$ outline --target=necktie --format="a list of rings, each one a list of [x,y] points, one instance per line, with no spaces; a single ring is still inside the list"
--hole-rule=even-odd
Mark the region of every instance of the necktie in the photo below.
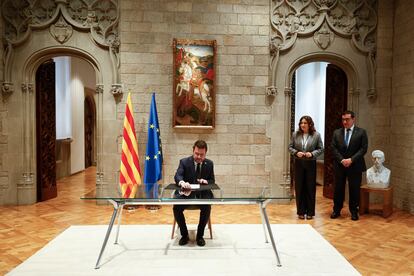
[[[199,179],[201,178],[201,163],[197,163],[196,172],[196,178]]]
[[[350,138],[351,130],[352,129],[346,129],[345,142],[347,147],[348,147]]]

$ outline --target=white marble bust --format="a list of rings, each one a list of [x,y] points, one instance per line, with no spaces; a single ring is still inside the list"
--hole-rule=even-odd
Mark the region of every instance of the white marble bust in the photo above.
[[[389,183],[391,171],[382,165],[385,160],[385,157],[383,152],[379,150],[374,150],[372,153],[372,158],[374,165],[370,168],[367,171],[367,184],[369,187],[378,188],[387,188],[389,187]]]

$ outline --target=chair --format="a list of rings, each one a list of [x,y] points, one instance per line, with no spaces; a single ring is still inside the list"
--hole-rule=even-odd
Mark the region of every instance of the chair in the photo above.
[[[211,222],[211,213],[207,224],[208,226],[209,231],[210,235],[210,239],[213,239],[212,229]],[[173,223],[171,237],[171,239],[174,239],[176,227],[176,221],[174,217]],[[185,210],[200,210],[196,207],[198,206],[188,206],[190,207]],[[179,228],[177,224],[177,226],[177,231]]]
[[[172,190],[171,196],[173,197],[174,195],[175,190],[179,190],[180,189],[175,183],[171,183],[161,190],[161,197],[165,196],[164,195],[164,191],[167,190]],[[219,190],[220,192],[220,197],[222,197],[223,196],[222,191],[218,185],[214,183],[213,184],[203,185],[200,190]],[[209,219],[208,223],[207,223],[210,235],[210,238],[213,239],[212,229],[211,222],[211,213]],[[174,218],[172,231],[171,238],[172,239],[174,238],[176,222],[175,218]],[[185,210],[199,210],[197,206],[188,206],[190,207]]]

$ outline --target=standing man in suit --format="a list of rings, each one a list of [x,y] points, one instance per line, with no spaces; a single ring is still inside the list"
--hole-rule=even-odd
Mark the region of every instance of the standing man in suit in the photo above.
[[[334,157],[334,170],[335,178],[334,201],[333,211],[330,217],[334,219],[339,217],[342,208],[345,195],[345,186],[346,180],[348,180],[349,190],[349,209],[351,213],[351,220],[359,220],[358,215],[360,188],[362,177],[362,172],[366,171],[366,166],[364,156],[366,154],[368,146],[368,138],[365,130],[356,126],[355,125],[355,114],[351,111],[346,111],[342,113],[342,121],[343,127],[334,131],[331,145]]]
[[[202,185],[215,183],[214,169],[214,165],[212,161],[206,158],[207,148],[207,143],[202,140],[197,140],[193,146],[193,155],[180,160],[178,168],[175,175],[175,181],[177,185],[181,187],[181,190],[175,192],[175,198],[201,198],[206,199],[213,198],[212,190],[196,191],[191,191],[191,187],[190,184],[198,184]],[[181,237],[179,241],[179,245],[184,245],[188,243],[189,239],[188,231],[183,212],[190,206],[188,205],[174,205],[173,208],[174,217],[180,229]],[[203,237],[205,227],[209,220],[211,209],[211,205],[196,205],[200,210],[200,217],[198,227],[197,229],[196,242],[198,246],[205,246],[205,241]]]

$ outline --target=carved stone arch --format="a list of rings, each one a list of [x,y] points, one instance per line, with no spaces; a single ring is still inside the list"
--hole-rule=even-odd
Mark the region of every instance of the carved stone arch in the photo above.
[[[101,65],[94,55],[83,50],[83,49],[68,47],[60,46],[58,47],[54,47],[41,49],[33,53],[26,61],[23,66],[22,72],[23,74],[22,79],[30,83],[34,82],[35,78],[35,74],[39,66],[45,61],[52,58],[60,56],[67,56],[79,58],[87,62],[94,69],[95,73],[96,83],[98,84],[102,83],[103,75]]]
[[[295,71],[302,65],[313,62],[326,62],[331,63],[341,68],[345,73],[347,77],[348,85],[347,84],[348,90],[347,92],[348,96],[348,108],[358,114],[358,106],[353,99],[356,91],[357,91],[356,87],[359,87],[359,79],[355,65],[351,60],[344,56],[339,55],[335,53],[312,53],[296,58],[288,68],[285,77],[285,91],[289,92],[293,91],[292,86],[292,81]],[[286,127],[290,126],[291,114],[292,98],[290,93],[286,98],[287,103],[285,111],[285,118],[287,118],[288,123]],[[287,154],[283,163],[286,168],[284,166],[285,176],[286,179],[290,179],[290,163],[289,154]],[[285,139],[286,146],[291,137],[291,133],[287,131]]]
[[[351,91],[356,87],[359,87],[359,81],[355,66],[352,61],[345,57],[337,54],[327,53],[312,53],[307,55],[300,57],[295,61],[291,64],[286,72],[285,81],[285,87],[291,88],[292,79],[295,71],[301,66],[308,63],[315,62],[326,62],[331,63],[338,66],[344,71],[347,76],[348,82],[348,86]]]
[[[347,75],[348,83],[348,108],[353,110],[360,116],[359,107],[361,103],[366,104],[369,99],[364,92],[363,96],[359,91],[368,91],[370,87],[369,77],[370,73],[367,65],[365,56],[353,47],[346,38],[338,37],[329,45],[329,51],[323,50],[313,41],[312,37],[302,37],[296,39],[295,45],[284,53],[279,53],[278,60],[271,69],[272,75],[270,85],[280,92],[284,91],[284,93],[278,93],[273,101],[271,118],[268,124],[267,130],[267,134],[271,139],[271,151],[270,155],[266,157],[266,167],[270,171],[272,187],[278,194],[285,195],[290,194],[290,160],[287,148],[290,140],[291,102],[291,94],[292,90],[291,83],[294,71],[301,65],[309,62],[318,61],[324,61],[332,63],[342,68]]]
[[[4,24],[4,68],[2,88],[3,100],[14,91],[16,83],[12,83],[13,65],[17,56],[16,50],[20,47],[26,45],[31,42],[32,36],[41,33],[44,35],[42,43],[50,41],[52,44],[69,46],[77,41],[73,41],[79,38],[79,33],[86,34],[88,38],[94,46],[104,50],[110,61],[108,68],[112,69],[111,86],[110,92],[115,96],[122,95],[122,86],[120,83],[119,65],[120,67],[119,52],[120,42],[118,32],[118,26],[120,14],[118,1],[114,0],[89,1],[83,0],[74,1],[64,0],[54,0],[50,1],[36,0],[3,0],[1,6],[1,13]]]
[[[53,0],[49,1],[37,0],[3,0],[0,7],[3,24],[4,52],[3,59],[2,100],[5,102],[8,126],[2,128],[2,136],[7,139],[7,155],[2,158],[9,161],[3,167],[4,185],[0,185],[0,204],[30,204],[36,202],[35,151],[35,141],[34,136],[35,116],[35,92],[34,73],[43,61],[56,55],[70,55],[79,57],[91,64],[96,73],[96,89],[95,100],[97,107],[97,186],[102,186],[109,182],[116,186],[116,172],[113,164],[117,163],[119,158],[117,143],[112,139],[104,139],[104,137],[111,137],[120,124],[117,118],[116,105],[122,94],[119,70],[120,63],[119,50],[120,43],[118,27],[120,15],[119,0]]]
[[[115,183],[116,174],[113,164],[119,159],[115,140],[103,138],[110,136],[119,125],[116,114],[116,104],[112,93],[115,86],[118,92],[122,90],[120,84],[114,84],[113,61],[105,48],[99,46],[91,39],[88,33],[74,31],[70,39],[66,41],[63,45],[49,34],[49,29],[40,29],[32,32],[25,42],[14,46],[13,53],[9,58],[8,78],[5,82],[12,91],[6,95],[3,91],[3,101],[7,102],[7,120],[11,125],[2,133],[7,137],[8,143],[7,158],[10,162],[5,166],[8,182],[0,191],[0,204],[30,204],[36,202],[36,184],[35,119],[35,72],[42,62],[53,57],[66,55],[81,58],[90,64],[96,73],[95,102],[97,107],[96,121],[97,141],[96,145],[97,151],[97,187],[104,186],[108,183]]]
[[[36,183],[36,178],[34,175],[36,171],[36,154],[35,150],[36,146],[35,123],[32,118],[35,118],[35,96],[36,92],[35,80],[36,72],[39,67],[44,61],[60,56],[69,56],[78,58],[83,60],[90,64],[95,73],[96,84],[95,101],[96,105],[97,141],[96,145],[97,157],[97,184],[103,181],[102,156],[104,131],[103,124],[104,101],[102,93],[105,81],[110,76],[101,70],[104,65],[91,53],[79,48],[60,46],[53,46],[55,47],[43,48],[28,55],[25,61],[22,61],[23,66],[20,72],[22,82],[20,95],[12,95],[11,98],[21,96],[21,108],[17,108],[21,111],[21,119],[23,139],[22,144],[22,179],[18,180],[17,189],[18,203],[21,204],[33,203],[35,199],[33,191],[35,191]]]

